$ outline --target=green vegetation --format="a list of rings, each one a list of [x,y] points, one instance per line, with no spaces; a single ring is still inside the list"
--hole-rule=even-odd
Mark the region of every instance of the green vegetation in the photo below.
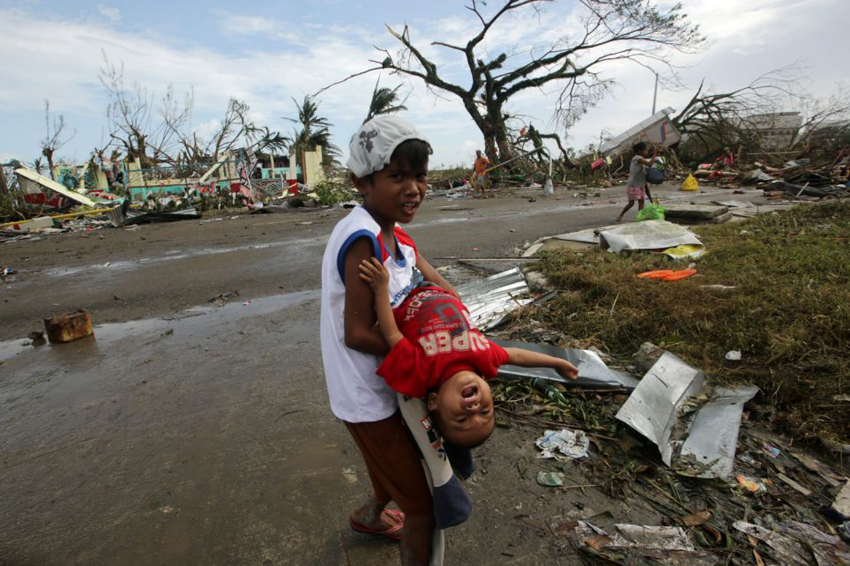
[[[802,207],[780,214],[763,215],[746,222],[695,228],[709,252],[697,262],[698,275],[682,281],[668,283],[636,278],[639,272],[670,267],[670,262],[664,255],[647,253],[620,256],[596,249],[586,253],[548,252],[541,263],[548,278],[562,292],[557,299],[523,313],[588,345],[593,344],[618,356],[632,355],[643,342],[651,341],[705,370],[712,379],[723,382],[750,382],[759,386],[774,425],[799,438],[825,437],[847,441],[850,428],[850,411],[846,402],[835,398],[848,393],[850,305],[850,205],[841,201],[822,205]],[[726,351],[742,350],[744,359],[738,363],[724,360]],[[708,285],[732,286],[728,291]]]
[[[349,183],[330,180],[319,182],[313,189],[318,196],[319,205],[330,205],[347,202],[355,198],[357,195]]]

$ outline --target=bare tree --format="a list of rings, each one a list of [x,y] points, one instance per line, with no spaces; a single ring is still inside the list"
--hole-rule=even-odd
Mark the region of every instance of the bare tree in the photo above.
[[[839,146],[844,147],[850,140],[850,95],[841,85],[835,94],[824,98],[807,97],[803,99],[801,107],[802,123],[797,133],[794,137],[796,147],[808,152],[816,146],[829,151],[837,150]]]
[[[524,52],[504,53],[485,59],[482,55],[484,39],[506,15],[518,11],[537,11],[550,0],[504,0],[491,10],[482,0],[473,0],[465,8],[473,14],[480,29],[464,43],[435,41],[430,44],[457,53],[468,69],[469,77],[468,87],[449,81],[439,70],[437,66],[413,41],[407,25],[400,33],[387,26],[390,33],[402,46],[395,54],[383,48],[384,59],[372,61],[376,66],[347,77],[352,78],[369,72],[388,69],[395,73],[421,80],[430,88],[459,98],[484,137],[486,154],[495,161],[497,148],[504,160],[514,153],[508,139],[504,109],[511,98],[530,89],[554,88],[558,96],[554,111],[561,124],[567,128],[605,93],[614,80],[601,75],[612,62],[625,61],[673,69],[665,56],[670,50],[687,51],[700,45],[703,39],[696,26],[690,23],[678,3],[668,8],[656,7],[651,0],[578,0],[580,28],[560,36],[544,49],[531,49]],[[541,35],[553,30],[541,29]]]
[[[46,133],[45,137],[40,143],[42,154],[46,159],[49,172],[50,178],[54,180],[54,157],[55,153],[70,141],[76,133],[75,131],[69,135],[65,130],[66,126],[63,115],[54,116],[51,122],[49,99],[45,101],[45,125]]]
[[[257,126],[249,117],[250,107],[245,103],[235,99],[230,99],[224,116],[217,130],[206,140],[199,139],[196,131],[188,136],[178,124],[174,125],[174,131],[182,148],[180,160],[189,163],[201,163],[218,160],[226,152],[232,150],[243,150],[247,152],[274,150],[272,151],[283,151],[290,141],[288,137],[266,127]]]
[[[187,93],[183,101],[179,102],[171,84],[169,86],[159,108],[154,107],[154,93],[149,93],[145,87],[137,83],[128,88],[125,84],[123,63],[119,66],[114,65],[103,51],[104,65],[100,70],[100,81],[107,91],[109,98],[107,113],[109,121],[110,138],[123,149],[129,159],[139,158],[143,166],[150,166],[162,161],[169,162],[173,160],[171,156],[177,147],[175,133],[190,120],[193,106],[193,92]]]

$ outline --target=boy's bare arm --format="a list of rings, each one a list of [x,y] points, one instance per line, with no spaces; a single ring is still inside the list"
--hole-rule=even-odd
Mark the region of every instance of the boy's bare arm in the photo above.
[[[389,298],[389,274],[385,268],[378,259],[373,257],[369,260],[363,260],[360,265],[360,278],[367,283],[373,292],[379,330],[390,348],[394,347],[403,337],[396,324]]]
[[[344,337],[346,346],[361,352],[382,356],[386,355],[389,349],[383,337],[375,325],[374,295],[368,284],[359,278],[359,266],[362,260],[370,258],[373,252],[371,243],[365,237],[353,242],[346,255],[345,264],[345,290]]]
[[[423,257],[419,255],[416,262],[416,266],[422,274],[425,280],[431,282],[439,287],[448,291],[457,296],[457,292],[451,284]]]
[[[509,357],[509,363],[515,365],[523,367],[549,367],[554,369],[563,377],[570,379],[577,379],[578,375],[578,371],[576,367],[565,360],[544,354],[520,348],[510,347],[504,349]]]

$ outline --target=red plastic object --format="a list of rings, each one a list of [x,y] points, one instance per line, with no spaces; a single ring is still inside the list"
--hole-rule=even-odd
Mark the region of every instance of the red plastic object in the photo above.
[[[689,277],[697,273],[697,269],[686,269],[684,270],[676,271],[671,274],[665,276],[661,278],[664,281],[676,281],[684,279]]]
[[[676,273],[672,270],[658,270],[654,271],[650,271],[638,274],[637,277],[642,278],[648,278],[652,279],[661,278]]]

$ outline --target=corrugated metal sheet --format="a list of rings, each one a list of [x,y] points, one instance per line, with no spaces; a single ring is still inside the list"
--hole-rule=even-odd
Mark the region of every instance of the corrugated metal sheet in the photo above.
[[[520,306],[530,303],[532,299],[526,297],[520,298],[528,294],[529,289],[519,266],[480,280],[457,286],[457,290],[469,312],[471,320],[479,330],[486,331],[498,325],[506,315]]]

